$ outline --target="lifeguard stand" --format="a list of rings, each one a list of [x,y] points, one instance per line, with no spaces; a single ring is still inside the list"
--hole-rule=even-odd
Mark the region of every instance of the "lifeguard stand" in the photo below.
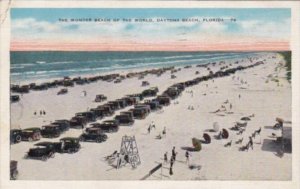
[[[120,154],[124,155],[125,157],[127,154],[128,159],[128,163],[130,163],[131,164],[133,168],[135,168],[139,165],[141,164],[141,163],[138,150],[137,144],[135,138],[135,136],[126,136],[126,135],[122,137],[121,147],[120,150]]]

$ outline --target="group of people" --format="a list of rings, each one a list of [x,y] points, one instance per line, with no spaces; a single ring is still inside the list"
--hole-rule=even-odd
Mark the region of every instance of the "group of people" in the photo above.
[[[193,97],[193,93],[194,95],[193,90],[189,90],[191,91],[186,91],[186,93],[190,93],[191,95],[191,97]]]
[[[176,153],[175,149],[175,145],[172,150],[172,154],[170,159],[170,163],[169,174],[172,175],[173,175],[173,166],[176,160],[177,151]],[[164,162],[167,163],[168,163],[168,153],[167,151],[164,155]]]
[[[194,106],[190,105],[189,107],[188,105],[188,110],[194,110]]]
[[[40,116],[45,115],[46,115],[46,111],[44,110],[40,110],[39,113]],[[35,111],[34,113],[35,117],[37,115],[37,111]]]
[[[156,129],[156,127],[153,121],[152,121],[148,128],[147,127],[148,134],[150,134],[152,129]],[[163,139],[161,138],[166,137],[166,128],[165,126],[162,132],[163,133],[160,133],[157,137],[157,139]]]
[[[147,130],[148,130],[148,133],[149,135],[152,129],[156,129],[154,122],[152,121],[149,126]]]
[[[170,163],[169,174],[172,175],[173,175],[173,166],[176,160],[177,152],[175,150],[175,146],[174,146],[171,153],[173,154],[171,154]],[[190,154],[187,150],[185,153],[186,161],[186,163],[189,164],[189,160]],[[164,157],[164,163],[168,163],[168,152],[165,152]]]

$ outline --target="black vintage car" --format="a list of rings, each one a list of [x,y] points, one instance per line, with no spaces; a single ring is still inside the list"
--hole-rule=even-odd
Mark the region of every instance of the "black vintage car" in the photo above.
[[[23,157],[26,159],[39,159],[43,161],[45,161],[50,158],[53,158],[55,155],[55,145],[51,142],[41,142],[34,145],[37,147],[33,148],[30,148],[26,155]]]
[[[60,126],[58,125],[44,125],[46,126],[42,126],[41,133],[42,137],[47,138],[56,138],[60,136],[61,132]]]
[[[12,180],[16,180],[18,175],[18,171],[17,166],[18,162],[13,160],[11,160],[10,163],[10,179]]]
[[[78,152],[81,147],[79,140],[79,138],[70,137],[60,138],[60,142],[54,143],[55,147],[55,151],[59,153],[73,153]]]
[[[143,97],[152,97],[157,95],[158,89],[157,87],[152,87],[154,88],[147,89],[142,92]]]
[[[145,119],[147,116],[149,114],[147,109],[143,108],[133,108],[135,109],[130,109],[131,112],[132,110],[134,118],[137,119]]]
[[[96,107],[101,110],[103,114],[103,116],[110,116],[114,114],[114,110],[112,110],[112,108],[110,106],[106,105],[103,105]]]
[[[57,125],[58,125],[60,129],[61,132],[64,132],[69,130],[70,126],[70,121],[68,120],[54,120],[56,121],[50,124]]]
[[[36,127],[32,127],[34,128],[27,128],[22,130],[22,141],[30,141],[28,142],[40,140],[41,136],[41,129]]]
[[[89,110],[94,113],[97,120],[98,119],[102,119],[104,117],[103,112],[100,108],[93,108]]]
[[[162,109],[162,107],[157,100],[153,100],[151,101],[145,101],[145,103],[143,104],[149,105],[152,112],[153,111],[154,111]]]
[[[155,99],[160,103],[158,104],[165,106],[169,105],[171,101],[170,97],[166,96],[159,96]]]
[[[122,114],[115,116],[115,117],[114,119],[118,121],[120,126],[121,125],[129,126],[134,124],[134,121],[133,116],[132,116],[128,114]]]
[[[98,94],[100,95],[96,95],[95,102],[101,102],[107,100],[107,97],[102,94]]]
[[[79,136],[81,142],[82,141],[94,141],[98,143],[99,143],[103,142],[107,140],[107,135],[104,133],[103,132],[100,128],[87,128],[83,134]]]
[[[76,113],[76,116],[82,116],[86,118],[87,122],[91,122],[96,121],[96,117],[94,113],[95,112],[89,111],[85,112]]]
[[[119,129],[119,123],[115,120],[109,120],[105,121],[101,123],[95,123],[91,124],[93,128],[100,128],[102,131],[110,133],[113,132],[117,132]]]
[[[20,101],[20,99],[19,95],[11,95],[10,98],[10,100],[12,103]]]
[[[116,102],[118,102],[121,109],[122,109],[128,106],[125,99],[117,99]]]
[[[82,116],[76,116],[72,118],[71,117],[70,123],[70,127],[73,128],[82,128],[82,129],[86,126],[87,122],[87,121],[86,117]]]
[[[116,101],[109,101],[109,102],[104,105],[106,105],[110,106],[112,110],[119,110],[121,108],[118,102]]]
[[[122,100],[126,100],[125,101],[127,105],[128,106],[135,105],[133,104],[137,103],[136,98],[134,97],[123,97]]]
[[[68,93],[68,89],[66,88],[64,88],[60,90],[57,94],[58,95],[62,95]]]
[[[22,130],[18,129],[12,129],[10,132],[10,143],[12,144],[19,143],[22,139]]]

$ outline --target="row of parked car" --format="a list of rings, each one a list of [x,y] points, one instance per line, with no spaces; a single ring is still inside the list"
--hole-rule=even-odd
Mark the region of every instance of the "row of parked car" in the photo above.
[[[177,83],[171,86],[160,95],[151,100],[146,100],[142,103],[138,103],[143,100],[144,96],[155,96],[159,92],[157,88],[152,88],[150,91],[139,94],[132,95],[128,95],[124,98],[109,102],[103,105],[99,106],[93,110],[86,112],[77,113],[70,121],[66,120],[58,120],[48,126],[43,126],[39,134],[35,134],[34,138],[32,134],[29,135],[25,132],[36,132],[38,128],[33,128],[21,130],[22,132],[21,140],[25,139],[29,140],[39,139],[40,135],[44,137],[50,137],[52,136],[57,137],[56,133],[50,135],[47,131],[52,129],[55,127],[59,132],[63,132],[74,126],[72,122],[75,117],[85,119],[85,123],[93,122],[98,118],[103,118],[104,115],[109,116],[113,115],[115,110],[118,110],[130,105],[134,105],[134,107],[128,111],[124,111],[117,115],[111,120],[107,120],[100,123],[92,123],[89,128],[86,128],[84,133],[79,136],[79,138],[64,138],[60,139],[60,142],[43,142],[35,144],[36,148],[31,148],[25,157],[28,158],[37,158],[43,160],[54,157],[54,153],[72,153],[77,152],[80,148],[80,141],[89,141],[102,142],[107,140],[107,135],[104,133],[111,132],[117,132],[120,125],[131,125],[134,123],[134,119],[143,119],[153,111],[160,109],[164,106],[169,105],[171,100],[177,98],[185,88],[199,83],[202,81],[206,81],[215,78],[229,76],[237,71],[263,64],[263,62],[258,62],[254,64],[246,67],[241,66],[223,71],[219,71],[215,73],[193,79],[185,82]],[[15,141],[20,140],[19,136]],[[82,126],[84,129],[85,125]]]

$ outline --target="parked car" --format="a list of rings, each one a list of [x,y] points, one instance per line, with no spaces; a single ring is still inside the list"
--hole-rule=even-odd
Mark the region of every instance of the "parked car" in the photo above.
[[[107,100],[107,97],[106,96],[102,94],[98,94],[97,96],[96,94],[95,102],[101,102]]]
[[[150,88],[152,89],[147,89],[142,92],[143,97],[152,97],[157,95],[158,89],[156,88]]]
[[[58,95],[60,95],[68,93],[68,89],[66,88],[64,88],[60,90],[57,94]]]
[[[125,101],[127,105],[128,106],[135,105],[133,104],[137,103],[136,98],[134,97],[123,97],[122,100],[126,100]]]
[[[151,84],[147,81],[142,81],[142,86],[147,86]]]
[[[115,117],[114,119],[118,121],[120,125],[124,125],[127,126],[132,125],[134,124],[134,120],[132,115],[131,117],[129,114],[122,114],[115,116]]]
[[[106,105],[110,106],[112,110],[115,110],[113,111],[118,110],[121,108],[118,102],[116,101],[109,101],[109,102],[104,105]]]
[[[148,110],[144,108],[133,108],[135,109],[130,109],[131,112],[132,110],[134,118],[137,119],[145,119],[148,114]]]
[[[112,110],[112,108],[110,106],[106,105],[101,105],[103,106],[98,106],[98,107],[102,112],[104,117],[105,116],[110,116],[114,114],[114,110]]]
[[[120,109],[122,109],[128,106],[127,105],[127,104],[125,99],[117,99],[116,102],[118,102]]]
[[[156,100],[158,101],[160,105],[166,106],[170,104],[171,100],[170,97],[166,96],[158,96]]]
[[[76,117],[72,117],[70,121],[70,127],[73,128],[82,128],[82,129],[86,126],[87,122],[87,121],[86,117],[82,116],[74,116]]]
[[[145,103],[143,104],[149,105],[152,112],[153,111],[157,110],[162,109],[162,107],[157,100],[152,100],[150,101],[145,101]]]
[[[69,130],[70,126],[70,121],[68,120],[56,120],[52,123],[50,124],[57,125],[58,125],[60,129],[61,132],[64,132]]]
[[[10,179],[12,180],[16,180],[18,175],[18,171],[17,166],[18,162],[14,160],[11,160],[10,163]]]
[[[22,138],[22,130],[20,129],[14,129],[10,130],[10,143],[13,144],[21,142]]]
[[[100,128],[96,128],[95,127],[91,128],[87,128],[85,131],[85,133],[81,134],[79,138],[80,138],[80,141],[94,141],[98,143],[99,143],[103,142],[107,140],[107,135],[104,133],[103,132]]]
[[[78,152],[81,147],[79,138],[71,137],[60,138],[60,142],[54,143],[55,147],[55,151],[59,153],[73,153]]]
[[[55,145],[51,142],[42,142],[35,144],[36,147],[34,148],[30,148],[28,152],[27,153],[24,158],[27,159],[38,159],[43,161],[47,161],[47,159],[52,158],[55,156]]]
[[[113,132],[117,132],[119,129],[119,123],[115,120],[109,120],[105,121],[101,123],[95,123],[91,124],[93,128],[100,128],[102,131],[110,133]]]
[[[86,112],[82,112],[74,114],[77,116],[82,116],[86,118],[87,122],[91,122],[96,121],[96,117],[94,113],[92,111],[88,111]]]
[[[27,128],[22,130],[22,141],[30,141],[28,142],[40,140],[41,136],[41,129],[36,127],[32,127],[34,128]]]
[[[97,120],[98,119],[102,119],[104,117],[103,112],[100,108],[93,108],[89,110],[94,113]]]
[[[42,136],[46,138],[55,138],[59,137],[62,132],[60,127],[59,125],[55,125],[51,124],[52,125],[48,125],[42,126],[41,133]]]
[[[12,103],[20,101],[20,99],[19,95],[11,95],[10,98],[10,100]]]

